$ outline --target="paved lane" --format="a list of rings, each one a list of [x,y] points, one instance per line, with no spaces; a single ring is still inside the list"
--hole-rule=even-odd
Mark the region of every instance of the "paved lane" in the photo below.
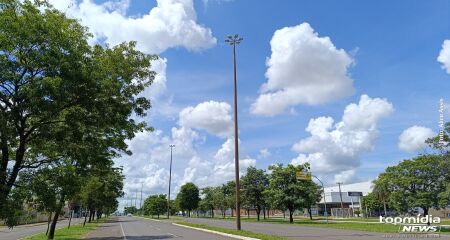
[[[3,240],[15,240],[28,236],[36,234],[41,232],[45,232],[47,228],[47,223],[42,223],[44,224],[39,224],[23,225],[14,227],[12,231],[11,231],[6,227],[0,227],[0,239]],[[68,225],[68,220],[62,220],[60,221],[59,221],[56,227],[58,228],[65,227]],[[72,224],[75,224],[83,221],[85,219],[83,218],[73,218],[72,220]]]
[[[217,235],[194,230],[172,225],[171,222],[165,221],[157,221],[135,217],[118,217],[104,224],[96,230],[87,235],[85,239],[96,240],[142,240],[165,239],[171,239],[202,240],[218,240],[231,239]]]
[[[280,236],[290,239],[326,240],[375,240],[398,239],[418,239],[415,237],[409,237],[405,235],[400,236],[396,234],[392,235],[381,233],[376,233],[363,231],[342,229],[324,228],[302,226],[298,225],[280,224],[246,222],[242,222],[242,229],[254,232]],[[185,218],[184,221],[226,228],[235,228],[235,222],[233,221],[199,218]],[[449,239],[447,235],[441,234],[441,239]]]

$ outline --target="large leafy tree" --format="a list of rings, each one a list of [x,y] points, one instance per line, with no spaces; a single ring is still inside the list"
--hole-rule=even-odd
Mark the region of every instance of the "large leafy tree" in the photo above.
[[[303,169],[309,169],[309,165],[307,164],[295,166],[290,164],[285,167],[281,164],[273,165],[269,167],[272,172],[269,182],[269,188],[265,191],[265,195],[272,206],[279,209],[287,209],[289,212],[289,217],[291,224],[293,221],[293,214],[295,210],[303,208],[308,208],[313,204],[320,200],[320,187],[314,185],[314,183],[310,181],[298,181],[296,178],[296,171],[299,171]]]
[[[387,168],[384,173],[380,174],[376,183],[381,183],[386,184],[389,194],[390,204],[400,212],[405,212],[414,207],[420,207],[424,210],[424,214],[427,215],[428,211],[431,207],[439,208],[439,194],[444,191],[446,185],[450,180],[450,163],[444,159],[441,155],[422,155],[410,160],[405,160],[396,165]]]
[[[205,211],[209,210],[211,214],[211,217],[214,217],[214,210],[215,206],[214,201],[215,188],[213,187],[206,187],[201,190],[202,194],[202,198],[200,203],[202,207]]]
[[[362,198],[362,204],[363,208],[366,208],[367,210],[366,214],[370,214],[371,210],[381,210],[379,209],[383,208],[383,202],[381,202],[376,194],[377,193],[372,192]],[[381,214],[381,211],[378,211],[379,214]]]
[[[181,210],[187,210],[189,218],[192,210],[197,208],[199,204],[200,199],[199,194],[199,189],[195,184],[191,183],[187,183],[182,186],[181,187],[180,191],[177,196],[177,199],[179,206]]]
[[[154,72],[149,70],[150,61],[156,57],[147,55],[135,50],[135,43],[124,43],[112,48],[99,46],[90,46],[87,41],[90,36],[86,28],[57,10],[27,1],[11,0],[0,0],[0,209],[8,209],[8,201],[20,171],[42,167],[55,161],[79,159],[80,165],[89,165],[89,161],[96,158],[90,157],[82,162],[75,150],[82,152],[93,145],[107,150],[108,158],[127,151],[125,140],[133,137],[136,131],[147,129],[144,123],[137,123],[130,117],[133,113],[141,117],[150,106],[148,99],[136,96],[154,79]],[[70,143],[68,152],[55,150],[58,146]],[[5,218],[5,211],[0,214]]]
[[[254,167],[249,167],[246,174],[241,179],[241,186],[243,190],[242,196],[244,204],[249,206],[248,207],[252,206],[256,211],[258,222],[260,219],[260,214],[262,210],[266,203],[263,193],[265,189],[269,186],[269,180],[267,175],[264,170],[257,169]]]
[[[145,199],[143,207],[144,212],[146,215],[150,215],[154,216],[156,214],[159,219],[159,216],[167,212],[167,202],[166,195],[162,194],[158,195],[152,195]]]

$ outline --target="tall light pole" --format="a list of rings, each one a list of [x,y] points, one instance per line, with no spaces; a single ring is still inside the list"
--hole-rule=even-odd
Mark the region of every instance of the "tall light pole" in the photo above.
[[[243,38],[238,36],[238,34],[233,35],[235,36],[229,35],[227,37],[226,42],[233,46],[234,68],[234,123],[235,127],[234,131],[235,139],[235,178],[236,188],[235,192],[236,198],[236,224],[237,230],[241,230],[240,211],[240,195],[239,172],[239,162],[238,139],[238,123],[237,100],[237,90],[236,67],[236,45],[242,42]]]
[[[171,185],[171,179],[172,163],[172,156],[173,148],[176,146],[172,144],[170,146],[169,144],[170,150],[170,162],[169,179],[169,184],[168,197],[167,214],[168,219],[170,216],[170,201]]]
[[[341,206],[342,217],[344,218],[344,209],[342,197],[341,186],[341,184],[344,184],[341,182],[337,182],[337,183],[339,186],[339,192],[340,196]]]
[[[321,183],[323,191],[323,195],[325,207],[324,206],[325,212],[326,221],[328,224],[328,216],[327,207],[326,196],[324,187],[323,183],[318,177],[313,175],[317,180]]]

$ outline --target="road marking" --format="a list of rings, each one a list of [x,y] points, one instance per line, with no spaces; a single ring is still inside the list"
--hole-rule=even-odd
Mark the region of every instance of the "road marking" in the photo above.
[[[122,223],[120,223],[121,229],[123,236],[124,240],[127,240],[126,236],[123,229]]]
[[[173,225],[186,228],[192,229],[200,231],[211,233],[228,237],[236,239],[247,240],[260,240],[260,239],[248,237],[237,235],[220,232],[202,228],[194,227],[189,226],[175,223],[172,223],[172,225]]]

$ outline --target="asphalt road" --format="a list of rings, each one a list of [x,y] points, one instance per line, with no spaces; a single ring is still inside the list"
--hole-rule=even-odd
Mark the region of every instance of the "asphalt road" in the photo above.
[[[87,235],[85,239],[96,240],[142,240],[165,239],[174,239],[203,240],[216,240],[231,239],[222,236],[172,225],[170,221],[157,221],[135,217],[118,217],[104,224],[94,231]]]
[[[362,231],[327,228],[310,227],[295,225],[246,222],[242,222],[242,229],[254,232],[280,236],[290,239],[319,240],[375,240],[398,239],[418,239],[415,237],[408,237],[404,235],[393,234],[375,233]],[[185,218],[184,221],[226,228],[235,228],[235,223],[234,221],[198,218]],[[441,239],[448,239],[446,235],[441,235]]]
[[[6,227],[0,227],[0,239],[3,240],[15,240],[28,236],[36,234],[41,232],[45,232],[47,228],[47,224],[45,223],[42,223],[38,224],[22,225],[14,227],[11,231]],[[62,220],[58,222],[57,227],[58,228],[64,227],[68,225],[68,220]],[[83,218],[73,218],[72,220],[72,224],[75,224],[83,221],[85,219]]]

